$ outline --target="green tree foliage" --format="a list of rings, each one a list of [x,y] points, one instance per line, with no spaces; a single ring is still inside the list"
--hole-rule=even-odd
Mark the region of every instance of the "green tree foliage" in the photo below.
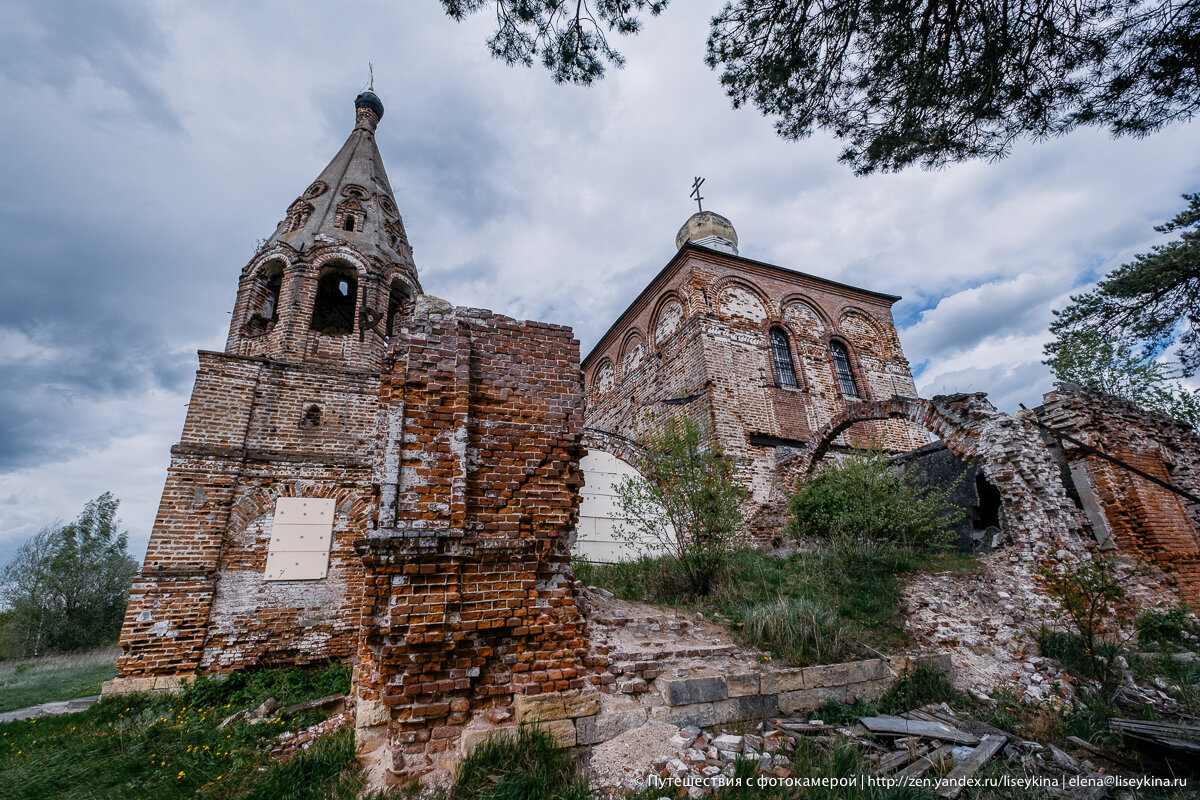
[[[574,2],[559,0],[440,0],[446,13],[457,21],[490,7],[496,12],[497,28],[487,45],[492,55],[510,65],[532,66],[537,59],[550,71],[556,83],[568,82],[587,85],[603,77],[606,63],[619,68],[624,64],[624,57],[608,43],[607,34],[631,35],[641,30],[640,13],[660,14],[669,0],[578,0]]]
[[[1200,370],[1200,193],[1183,195],[1189,205],[1169,222],[1154,229],[1162,233],[1180,232],[1179,238],[1139,255],[1104,278],[1092,291],[1071,298],[1071,306],[1055,312],[1056,318],[1050,329],[1059,340],[1046,347],[1047,354],[1054,358],[1063,341],[1084,331],[1095,331],[1102,340],[1145,353],[1158,353],[1177,343],[1181,373],[1188,377]]]
[[[0,598],[7,607],[0,643],[5,655],[17,657],[89,648],[113,642],[119,634],[131,581],[139,565],[127,552],[127,533],[120,530],[116,514],[119,501],[108,492],[87,503],[78,518],[70,524],[48,526],[21,545],[13,559],[0,570]]]
[[[838,543],[893,545],[915,552],[945,550],[955,539],[952,527],[964,512],[950,503],[947,490],[916,486],[908,473],[897,475],[885,454],[875,449],[857,452],[841,461],[823,466],[816,471],[789,503],[790,516],[785,530],[792,536],[828,540]]]
[[[1134,351],[1130,345],[1108,341],[1095,329],[1081,329],[1059,334],[1059,339],[1045,347],[1050,358],[1043,362],[1050,366],[1059,380],[1081,385],[1125,399],[1146,410],[1168,417],[1185,421],[1200,429],[1200,390],[1188,389],[1178,381],[1179,371],[1157,358]]]
[[[699,595],[707,595],[732,548],[735,533],[742,520],[739,504],[748,496],[748,491],[736,483],[734,465],[717,447],[706,444],[706,430],[689,418],[665,418],[649,438],[641,466],[643,477],[625,477],[616,488],[621,506],[628,523],[620,525],[616,535],[650,555],[669,554],[677,559],[692,591]]]
[[[816,0],[730,0],[713,20],[705,54],[735,105],[753,104],[773,120],[784,138],[799,140],[820,126],[848,143],[841,157],[860,173],[899,169],[915,163],[931,167],[962,159],[1003,157],[1017,137],[1058,135],[1081,125],[1101,125],[1114,134],[1145,135],[1173,121],[1189,119],[1200,107],[1200,4],[1194,0],[1081,0],[1071,3],[1036,0],[1016,4],[991,0],[878,0],[834,4]],[[459,20],[490,7],[496,14],[497,30],[487,44],[494,55],[512,66],[540,60],[558,82],[589,84],[603,76],[605,62],[620,67],[624,58],[607,43],[606,33],[633,34],[641,28],[641,13],[660,14],[668,0],[441,0],[448,15]]]

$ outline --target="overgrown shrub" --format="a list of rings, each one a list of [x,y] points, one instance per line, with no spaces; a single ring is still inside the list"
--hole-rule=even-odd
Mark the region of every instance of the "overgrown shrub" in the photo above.
[[[127,552],[127,534],[116,515],[120,501],[107,492],[88,502],[74,522],[47,526],[17,547],[12,559],[0,569],[0,605],[7,609],[0,617],[0,658],[21,658],[55,652],[76,652],[116,643],[121,627],[132,579],[139,565]]]
[[[478,746],[461,762],[456,782],[450,796],[452,800],[590,800],[591,795],[586,781],[575,777],[569,752],[558,747],[550,735],[535,728],[521,726],[515,738],[491,737]]]
[[[1186,605],[1167,605],[1144,610],[1136,617],[1135,624],[1141,649],[1156,647],[1166,652],[1195,648],[1197,640],[1196,624],[1191,616],[1191,609]]]
[[[677,560],[693,593],[703,596],[709,593],[733,546],[734,535],[741,523],[740,504],[749,493],[735,481],[735,465],[712,443],[703,426],[689,418],[676,419],[669,417],[660,421],[645,443],[641,465],[642,477],[627,476],[615,487],[626,522],[618,526],[616,536],[648,556],[668,554]]]
[[[834,613],[816,600],[807,598],[789,598],[781,596],[771,601],[746,605],[743,611],[743,637],[750,645],[771,651],[774,656],[798,666],[833,663],[841,660],[853,651],[852,640],[845,626]]]
[[[953,526],[964,512],[950,503],[947,490],[916,486],[908,475],[896,475],[886,454],[876,450],[858,451],[841,461],[820,467],[789,502],[790,517],[784,530],[793,537],[833,541],[846,541],[861,545],[892,545],[916,551],[937,551],[946,549],[954,540]]]
[[[1115,661],[1121,649],[1113,639],[1119,616],[1124,613],[1116,604],[1126,596],[1116,563],[1106,560],[1084,559],[1058,570],[1046,566],[1040,571],[1048,592],[1062,607],[1074,631],[1074,635],[1060,635],[1044,629],[1037,636],[1043,654],[1060,662],[1078,677],[1092,680],[1105,695],[1116,689],[1119,676]]]

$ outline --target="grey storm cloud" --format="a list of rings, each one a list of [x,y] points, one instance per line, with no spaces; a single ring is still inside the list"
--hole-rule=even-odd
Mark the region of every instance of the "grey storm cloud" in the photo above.
[[[589,89],[554,85],[543,70],[510,69],[486,55],[487,14],[456,25],[434,0],[364,0],[351,6],[303,0],[167,4],[138,0],[15,2],[0,7],[0,196],[0,493],[0,561],[17,541],[55,518],[72,518],[86,500],[111,488],[121,499],[135,552],[147,541],[168,457],[182,424],[198,349],[222,348],[240,268],[351,131],[353,96],[366,85],[368,61],[387,109],[377,137],[426,289],[453,302],[573,326],[586,352],[674,253],[674,233],[696,206],[687,198],[693,176],[707,176],[705,206],[732,218],[746,256],[904,297],[895,310],[905,352],[919,368],[921,391],[988,391],[999,407],[1034,402],[1050,382],[1039,352],[1053,305],[1158,240],[1151,228],[1177,211],[1179,193],[1200,188],[1199,123],[1176,126],[1145,140],[1110,140],[1095,130],[1017,147],[1007,160],[859,179],[835,162],[841,145],[821,133],[801,143],[779,141],[767,120],[750,110],[733,110],[702,56],[708,20],[723,0],[673,6],[639,35],[619,42],[629,64]]]
[[[167,127],[178,128],[179,122],[172,113],[163,93],[150,78],[167,52],[168,42],[142,3],[131,0],[107,0],[98,3],[42,2],[38,0],[9,0],[0,16],[0,72],[11,78],[35,85],[43,85],[63,95],[90,80],[125,93],[131,102],[129,115]]]

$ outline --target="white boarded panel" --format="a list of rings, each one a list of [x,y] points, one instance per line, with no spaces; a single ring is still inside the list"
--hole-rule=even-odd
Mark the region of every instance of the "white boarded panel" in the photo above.
[[[574,541],[574,555],[588,561],[608,563],[636,558],[641,554],[640,548],[615,538],[615,528],[624,521],[623,512],[617,498],[616,487],[626,476],[638,474],[635,468],[611,454],[593,449],[579,463],[584,476],[584,485],[581,489],[580,515]]]
[[[329,558],[328,551],[318,552],[273,552],[268,553],[265,575],[267,581],[290,580],[314,580],[326,578]]]
[[[273,527],[271,541],[271,550],[280,551],[329,551],[331,541],[331,525],[301,525],[276,522]]]
[[[326,577],[332,540],[332,528],[335,510],[335,500],[322,498],[279,498],[276,503],[264,578],[269,581],[288,580],[319,580]]]
[[[296,498],[279,498],[276,502],[274,520],[275,524],[285,523],[300,524],[315,524],[332,525],[335,509],[335,501],[330,498]]]

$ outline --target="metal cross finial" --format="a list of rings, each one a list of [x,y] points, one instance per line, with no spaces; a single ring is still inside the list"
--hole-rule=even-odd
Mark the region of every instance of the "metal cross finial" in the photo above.
[[[695,177],[692,189],[690,196],[695,198],[698,205],[699,212],[703,210],[701,202],[704,198],[700,194],[700,188],[706,178],[699,177]]]
[[[368,91],[374,92],[373,79],[373,64],[369,61],[369,84]]]

